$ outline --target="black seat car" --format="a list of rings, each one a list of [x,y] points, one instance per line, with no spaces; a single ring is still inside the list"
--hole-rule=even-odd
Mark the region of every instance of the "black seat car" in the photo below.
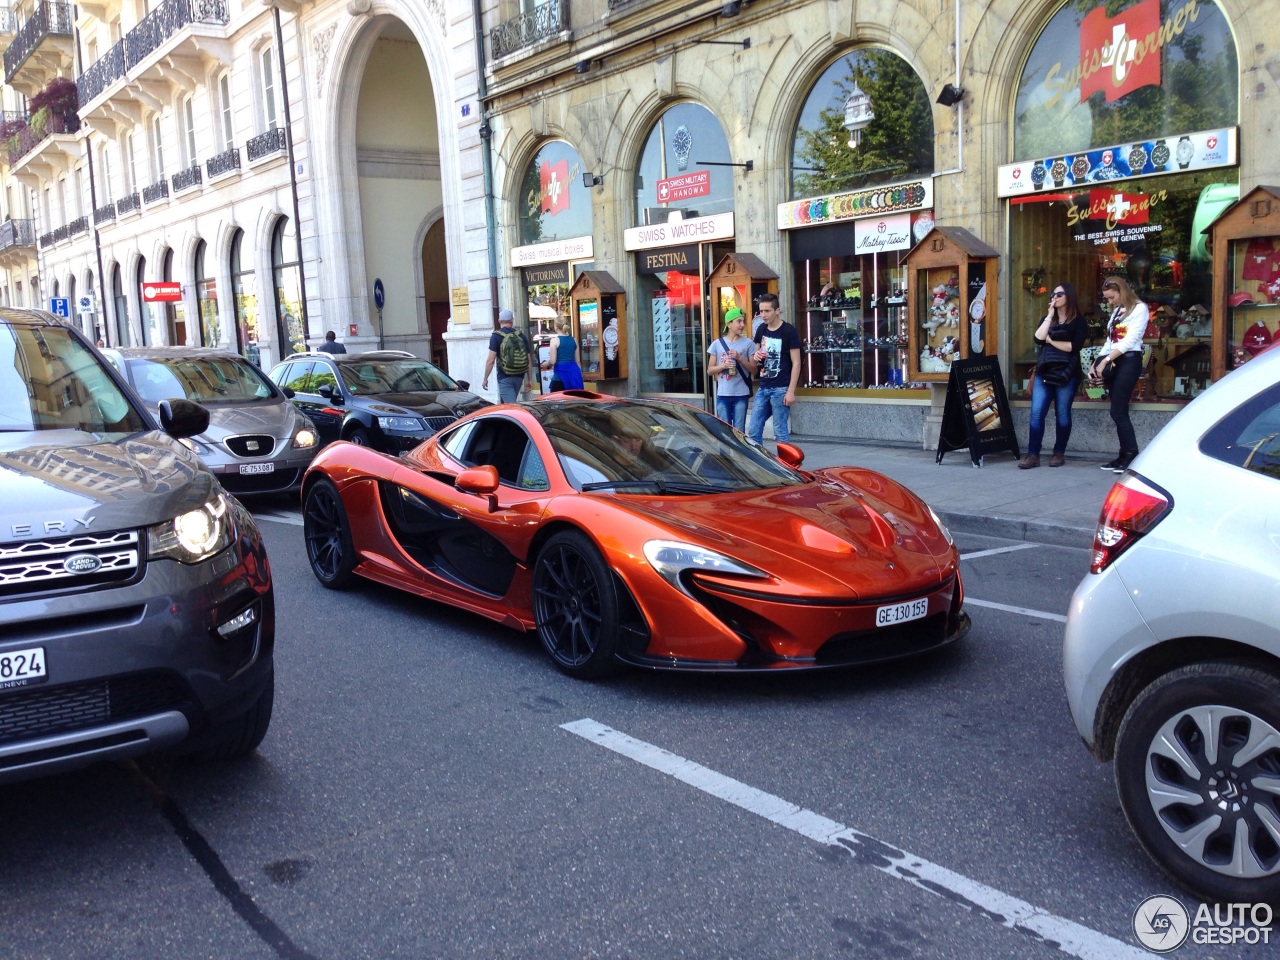
[[[332,355],[322,352],[292,355],[275,366],[268,375],[280,388],[292,390],[294,404],[315,424],[321,445],[341,439],[399,456],[460,417],[490,404],[432,364],[399,351],[376,351],[358,354]]]
[[[0,307],[0,783],[170,747],[222,759],[251,751],[262,741],[271,719],[274,685],[274,593],[265,547],[251,516],[182,441],[208,429],[209,411],[186,399],[161,400],[156,418],[80,332],[47,313]]]

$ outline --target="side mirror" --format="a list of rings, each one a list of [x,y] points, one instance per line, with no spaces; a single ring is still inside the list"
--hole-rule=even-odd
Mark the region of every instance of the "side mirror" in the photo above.
[[[482,465],[463,470],[455,479],[455,488],[463,492],[488,498],[488,509],[490,513],[496,512],[498,506],[496,492],[499,486],[499,477],[497,469],[491,465]]]
[[[208,429],[210,417],[209,411],[198,403],[182,398],[160,400],[159,407],[159,418],[162,431],[176,439],[181,439],[199,435]]]
[[[291,387],[286,386],[280,388],[284,396],[288,399],[292,400],[296,395],[296,391]]]
[[[463,380],[457,380],[456,382],[459,390],[464,391],[470,391],[470,385],[469,381]]]
[[[799,469],[803,463],[805,456],[802,450],[798,447],[788,442],[777,442],[777,458],[790,468]]]
[[[317,392],[332,404],[342,406],[344,401],[340,392],[335,390],[333,386],[328,384],[324,384],[319,387]]]

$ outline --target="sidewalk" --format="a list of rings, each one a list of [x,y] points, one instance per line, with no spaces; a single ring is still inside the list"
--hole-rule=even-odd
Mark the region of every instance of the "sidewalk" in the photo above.
[[[983,467],[973,467],[967,448],[946,453],[941,464],[935,463],[936,452],[904,445],[793,436],[792,441],[805,452],[805,467],[852,465],[872,469],[900,482],[924,499],[954,531],[1085,548],[1091,547],[1098,516],[1107,493],[1119,475],[1099,469],[1106,457],[1068,452],[1065,466],[1049,469],[1047,452],[1042,458],[1042,466],[1033,470],[1019,470],[1011,453],[986,455]]]

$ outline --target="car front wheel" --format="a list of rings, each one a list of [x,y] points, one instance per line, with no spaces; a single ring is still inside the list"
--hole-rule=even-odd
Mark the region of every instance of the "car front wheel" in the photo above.
[[[1280,903],[1280,678],[1244,664],[1200,663],[1174,670],[1152,683],[1132,702],[1119,729],[1115,757],[1116,786],[1125,815],[1147,852],[1177,881],[1203,897],[1219,901]]]
[[[578,531],[564,531],[553,536],[542,549],[535,564],[533,584],[533,606],[537,632],[544,648],[555,664],[568,675],[586,679],[603,676],[617,668],[616,652],[618,641],[618,603],[611,572],[590,539]]]
[[[303,506],[303,529],[309,563],[314,574],[322,585],[331,589],[343,589],[354,580],[355,554],[348,520],[340,493],[330,480],[323,477],[307,488]]]

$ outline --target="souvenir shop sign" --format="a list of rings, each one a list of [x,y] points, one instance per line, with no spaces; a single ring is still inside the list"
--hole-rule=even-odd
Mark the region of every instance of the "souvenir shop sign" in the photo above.
[[[870,189],[791,201],[777,205],[778,228],[782,230],[801,228],[866,217],[882,217],[888,214],[921,210],[933,206],[933,191],[932,178],[923,178],[901,183],[875,187]]]
[[[511,252],[511,265],[516,268],[545,263],[553,263],[557,261],[588,260],[593,258],[593,237],[588,235],[580,237],[514,247]]]
[[[1149,194],[1130,194],[1120,190],[1095,188],[1081,194],[1071,196],[1066,207],[1066,220],[1075,241],[1099,245],[1140,240],[1149,233],[1160,233],[1163,228],[1162,224],[1150,222],[1152,209],[1157,209],[1168,198],[1165,190],[1159,190]]]
[[[981,357],[951,362],[944,410],[935,462],[940,464],[946,452],[968,447],[973,464],[980,467],[986,453],[1010,450],[1015,458],[1021,457],[1000,369],[996,357]]]
[[[998,171],[998,196],[1003,197],[1043,195],[1064,189],[1133,178],[1233,166],[1237,164],[1237,127],[1231,127],[1099,148],[1077,153],[1032,159],[1001,166]]]

